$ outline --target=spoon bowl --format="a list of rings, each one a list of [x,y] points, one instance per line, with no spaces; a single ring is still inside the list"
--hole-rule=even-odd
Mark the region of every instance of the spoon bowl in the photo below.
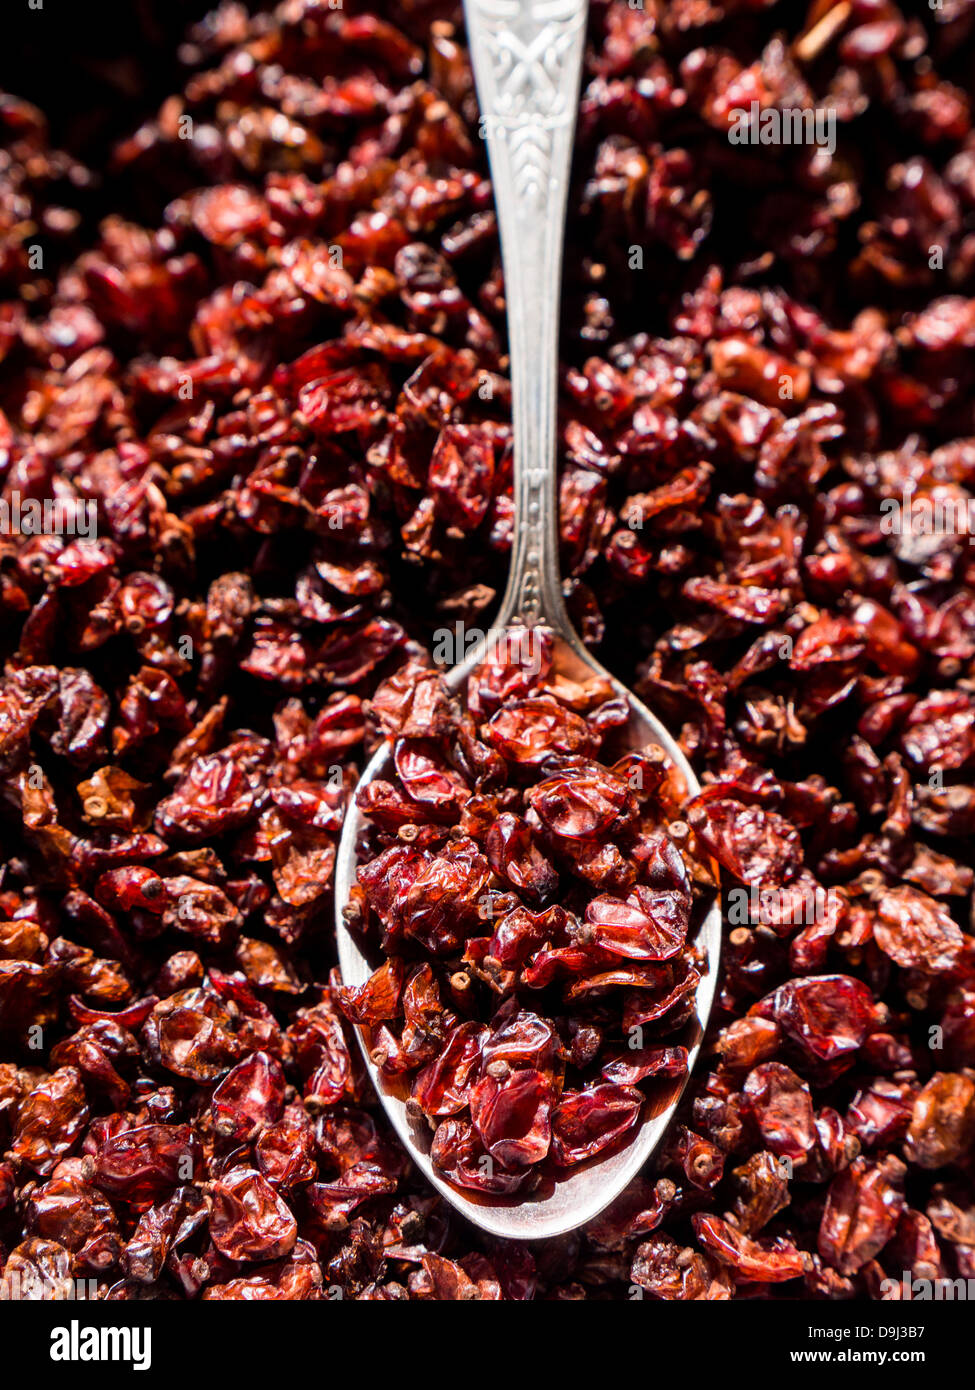
[[[407,1112],[408,1091],[385,1076],[371,1056],[367,1029],[355,1028],[369,1075],[398,1136],[427,1180],[459,1211],[478,1226],[496,1236],[524,1240],[556,1237],[588,1221],[606,1207],[639,1172],[662,1140],[695,1063],[715,993],[721,941],[721,913],[716,897],[692,924],[688,943],[696,948],[701,976],[696,993],[695,1013],[677,1039],[688,1049],[688,1070],[682,1077],[656,1081],[645,1103],[641,1121],[619,1148],[608,1150],[553,1181],[543,1182],[530,1195],[507,1198],[483,1195],[456,1187],[439,1174],[430,1159],[431,1130],[423,1118],[415,1118]],[[689,799],[700,791],[698,781],[675,740],[652,712],[595,660],[572,633],[556,636],[553,668],[572,681],[597,675],[612,682],[616,694],[626,699],[631,718],[619,733],[621,752],[660,746],[683,778]],[[350,803],[339,844],[335,871],[338,956],[344,985],[363,985],[381,962],[341,914],[355,880],[358,842],[367,820],[354,803]],[[387,741],[377,750],[363,772],[360,789],[376,778],[390,778],[393,746]],[[452,669],[444,678],[452,692],[461,694],[471,673],[484,656],[483,644],[463,664]]]

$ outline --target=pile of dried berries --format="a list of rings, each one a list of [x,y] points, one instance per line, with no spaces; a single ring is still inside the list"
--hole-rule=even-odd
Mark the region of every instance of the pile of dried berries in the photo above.
[[[357,769],[384,729],[380,686],[432,644],[436,628],[489,623],[512,536],[503,284],[482,143],[456,6],[425,0],[332,10],[321,0],[286,0],[271,12],[226,2],[189,32],[184,89],[117,146],[101,183],[49,145],[41,113],[11,96],[0,101],[0,649],[0,1048],[0,1286],[91,1277],[106,1297],[309,1298],[330,1287],[353,1299],[892,1297],[890,1280],[975,1276],[975,942],[970,934],[975,818],[975,567],[966,524],[931,528],[932,515],[970,516],[975,480],[974,0],[902,9],[887,0],[814,0],[805,16],[784,0],[593,0],[570,221],[560,421],[562,559],[569,605],[583,637],[673,727],[703,780],[685,820],[724,868],[729,904],[721,992],[682,1116],[656,1166],[596,1222],[554,1243],[501,1244],[470,1230],[413,1172],[375,1106],[332,980],[331,881],[337,835]],[[834,146],[733,144],[735,110],[830,109]],[[61,519],[42,534],[16,527],[31,502]]]
[[[551,636],[536,628],[530,654],[524,630],[470,674],[464,708],[437,673],[412,662],[381,686],[372,704],[393,744],[395,782],[373,779],[356,795],[371,824],[347,915],[380,946],[383,962],[363,986],[339,990],[346,1017],[366,1027],[374,1059],[386,1078],[411,1078],[409,1110],[433,1123],[431,1159],[458,1186],[504,1196],[533,1191],[545,1163],[560,1172],[604,1152],[631,1134],[642,1116],[644,1080],[686,1074],[687,1047],[663,1046],[693,1014],[699,973],[687,941],[692,905],[690,870],[668,830],[689,831],[677,817],[686,789],[660,747],[626,751],[609,766],[595,759],[629,720],[627,704],[604,677],[572,682],[554,668]]]

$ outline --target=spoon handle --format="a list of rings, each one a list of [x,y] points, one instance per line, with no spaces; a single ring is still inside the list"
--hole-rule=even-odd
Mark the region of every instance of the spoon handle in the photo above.
[[[481,116],[481,135],[487,142],[504,269],[513,405],[514,445],[514,536],[508,584],[497,623],[544,624],[565,635],[572,632],[561,595],[558,549],[556,466],[557,357],[562,255],[567,196],[589,0],[465,0],[464,9]]]

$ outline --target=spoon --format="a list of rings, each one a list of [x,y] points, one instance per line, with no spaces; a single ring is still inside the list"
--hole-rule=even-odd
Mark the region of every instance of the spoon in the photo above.
[[[700,786],[676,741],[652,713],[589,654],[574,630],[563,602],[559,571],[556,486],[557,349],[562,247],[575,118],[579,93],[588,0],[464,0],[467,32],[491,169],[504,266],[513,402],[515,527],[508,585],[493,629],[445,679],[452,692],[463,691],[468,676],[506,631],[547,628],[554,639],[554,669],[570,680],[609,679],[630,710],[619,744],[630,751],[659,746],[683,777],[689,798],[699,793]],[[423,1118],[408,1114],[404,1095],[387,1080],[372,1059],[365,1030],[356,1029],[371,1080],[402,1143],[429,1182],[466,1218],[493,1235],[522,1240],[556,1237],[592,1219],[615,1198],[643,1166],[664,1135],[697,1056],[714,995],[721,936],[720,910],[715,900],[697,926],[694,941],[701,958],[695,1017],[687,1026],[688,1072],[647,1099],[640,1124],[623,1148],[602,1154],[524,1197],[500,1199],[453,1187],[433,1166],[429,1156],[431,1132]],[[351,801],[337,853],[335,876],[337,945],[342,979],[347,986],[362,986],[380,962],[369,957],[343,914],[356,876],[357,842],[366,819]],[[387,742],[371,757],[356,790],[389,773],[393,747]]]

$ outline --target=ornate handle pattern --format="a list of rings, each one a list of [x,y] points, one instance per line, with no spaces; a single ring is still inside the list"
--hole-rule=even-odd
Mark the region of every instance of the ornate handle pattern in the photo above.
[[[504,266],[513,396],[515,533],[509,580],[498,622],[543,623],[564,632],[569,626],[562,599],[559,573],[556,480],[556,424],[558,319],[564,223],[589,0],[465,0],[465,14],[481,116],[481,134],[487,140]]]

